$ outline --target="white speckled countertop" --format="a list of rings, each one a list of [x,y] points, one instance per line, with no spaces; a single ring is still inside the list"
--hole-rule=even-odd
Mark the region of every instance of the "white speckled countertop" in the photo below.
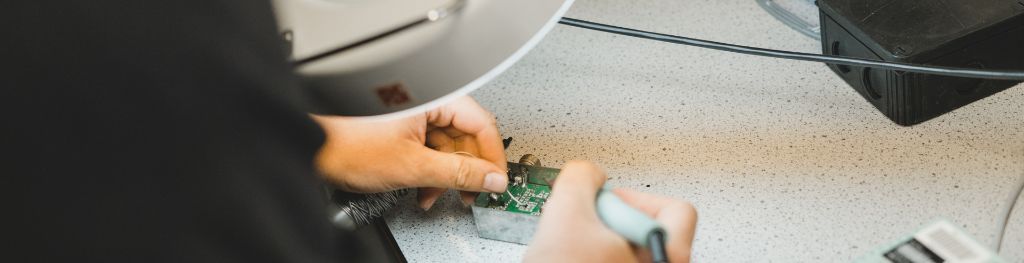
[[[498,116],[503,135],[515,138],[508,151],[510,160],[528,152],[539,156],[547,166],[559,166],[568,159],[594,160],[608,171],[613,186],[633,188],[692,201],[701,214],[693,254],[694,262],[847,262],[938,217],[948,218],[987,245],[993,243],[1000,214],[1015,180],[1024,174],[1024,86],[1018,86],[911,128],[893,124],[822,64],[753,57],[629,38],[558,25],[539,46],[511,69],[472,95]],[[612,1],[577,1],[567,17],[732,43],[805,52],[820,52],[819,44],[774,20],[752,0]],[[388,222],[406,257],[413,262],[518,262],[526,246],[477,238],[470,212],[450,193],[429,212],[418,210],[411,194],[387,216]],[[1024,262],[1024,202],[1020,202],[1012,218],[1003,255],[1013,262]]]

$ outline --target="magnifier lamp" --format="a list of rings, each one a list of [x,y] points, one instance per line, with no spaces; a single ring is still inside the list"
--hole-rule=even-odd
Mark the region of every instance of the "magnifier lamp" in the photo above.
[[[312,97],[312,113],[360,117],[397,118],[423,112],[471,92],[501,73],[522,57],[550,31],[569,8],[573,0],[484,0],[274,0],[281,36],[286,42],[296,71],[300,76],[301,85]]]

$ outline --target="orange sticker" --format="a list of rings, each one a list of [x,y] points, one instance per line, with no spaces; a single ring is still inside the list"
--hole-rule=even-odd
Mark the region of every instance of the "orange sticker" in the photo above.
[[[392,107],[401,106],[408,103],[412,101],[412,97],[401,82],[392,84],[383,86],[375,88],[378,97],[384,105],[388,107]]]

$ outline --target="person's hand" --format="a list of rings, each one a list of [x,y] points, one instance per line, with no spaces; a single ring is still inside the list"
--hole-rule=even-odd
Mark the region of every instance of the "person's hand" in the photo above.
[[[323,175],[344,190],[365,193],[386,191],[405,188],[420,187],[419,196],[420,207],[427,210],[449,188],[461,190],[464,204],[471,203],[475,196],[474,192],[504,192],[507,186],[506,159],[494,116],[470,98],[462,97],[440,108],[408,118],[388,121],[374,121],[345,117],[312,116],[326,131],[327,139],[317,156],[317,166]]]
[[[596,213],[596,195],[606,179],[604,172],[590,162],[573,161],[565,165],[554,183],[552,194],[546,203],[536,232],[525,256],[524,262],[651,262],[649,250],[632,246],[623,238],[605,226]],[[662,225],[666,234],[666,249],[670,262],[689,262],[691,244],[698,215],[690,203],[629,190],[617,189],[612,191],[628,204],[649,215]]]

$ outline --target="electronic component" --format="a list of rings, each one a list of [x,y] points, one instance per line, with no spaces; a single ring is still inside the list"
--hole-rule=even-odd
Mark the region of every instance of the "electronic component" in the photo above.
[[[524,188],[529,177],[528,166],[541,167],[540,159],[535,156],[531,154],[524,154],[520,159],[519,164],[522,164],[524,166],[519,166],[520,171],[516,171],[515,173],[510,173],[512,181],[510,180],[513,184]]]
[[[955,263],[1001,263],[1005,261],[992,251],[986,248],[950,222],[945,220],[939,220],[922,228],[911,235],[900,239],[892,243],[874,250],[855,262],[862,263],[938,263],[942,262]]]
[[[472,206],[474,219],[479,235],[484,238],[492,239],[522,244],[527,244],[534,233],[543,206],[551,192],[551,184],[558,175],[559,170],[551,168],[508,162],[509,185],[506,192],[502,194],[496,194],[480,193]],[[532,161],[525,157],[521,161],[525,160],[532,164],[539,164],[539,160]],[[537,158],[529,155],[533,159]]]
[[[552,184],[561,170],[541,167],[539,158],[529,154],[522,157],[519,163],[508,163],[508,176],[515,179],[510,181],[506,192],[500,195],[480,193],[472,206],[475,221],[480,237],[522,244],[527,244],[534,233],[545,203],[550,196]],[[660,225],[647,215],[631,207],[607,189],[602,189],[595,198],[595,203],[598,216],[607,227],[632,243],[642,247],[657,246],[652,251],[654,258],[664,260],[664,234]]]
[[[938,1],[877,1],[855,0],[819,0],[822,50],[826,54],[897,62],[985,69],[1004,69],[1021,68],[1024,58],[1024,12],[1024,1],[1012,0]],[[874,68],[829,64],[830,68],[874,106],[894,122],[901,125],[917,124],[1016,85],[1018,81],[990,80],[922,74]]]

